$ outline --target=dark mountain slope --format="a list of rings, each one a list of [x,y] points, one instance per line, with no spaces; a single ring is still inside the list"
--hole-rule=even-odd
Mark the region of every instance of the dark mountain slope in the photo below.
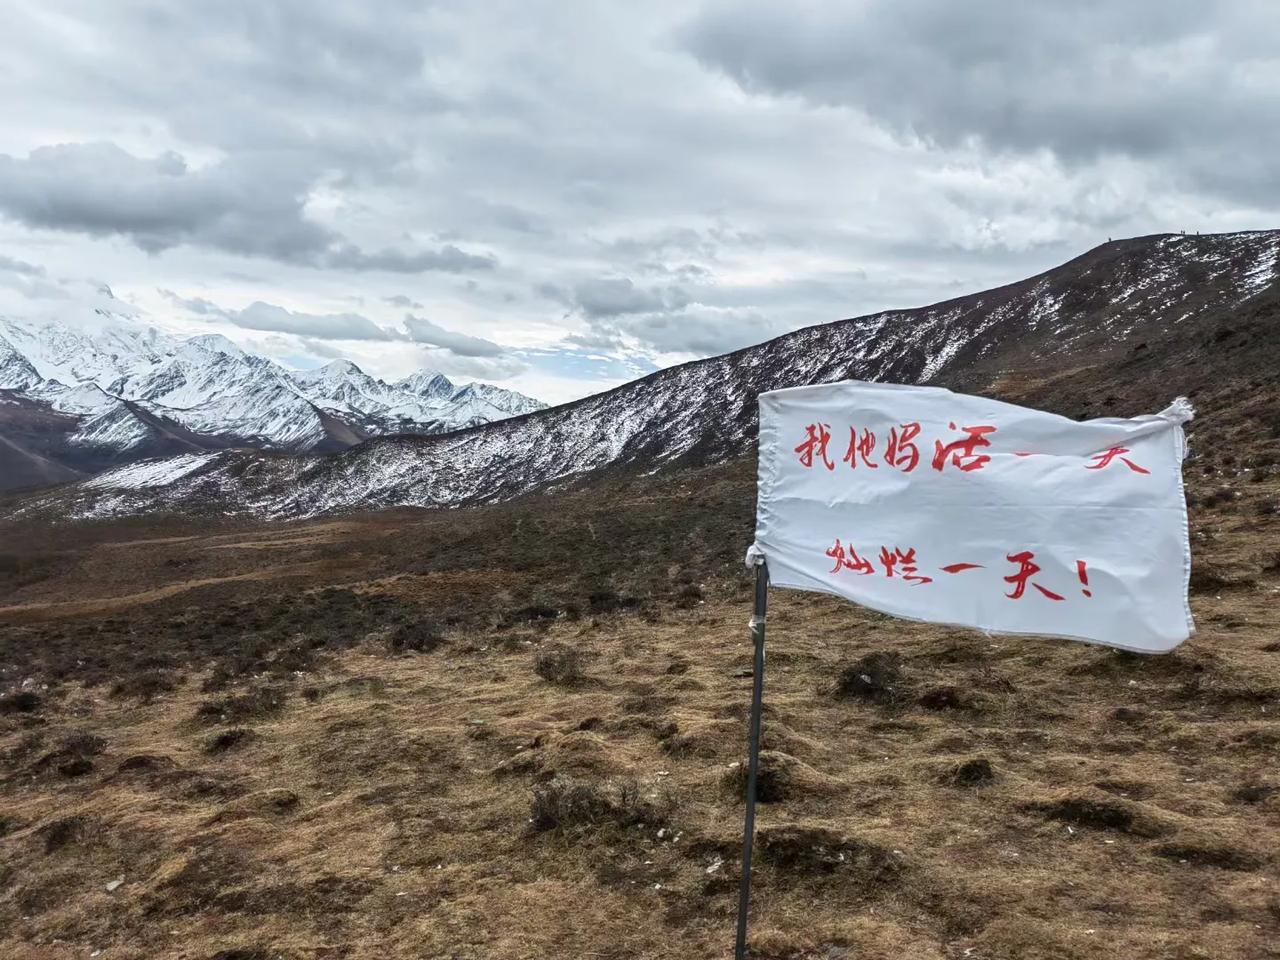
[[[893,311],[804,329],[737,352],[671,368],[597,396],[518,418],[441,436],[381,438],[329,457],[287,457],[237,453],[192,456],[166,465],[126,468],[15,506],[18,511],[103,515],[157,510],[245,512],[269,516],[299,516],[396,505],[438,506],[496,501],[610,472],[649,472],[671,466],[714,464],[749,451],[755,439],[755,395],[764,390],[847,378],[932,383],[973,391],[995,388],[1012,399],[1019,376],[1042,383],[1081,370],[1104,392],[1086,402],[1097,413],[1115,389],[1101,387],[1102,380],[1130,364],[1134,376],[1155,377],[1171,400],[1181,374],[1203,369],[1207,357],[1252,363],[1259,353],[1256,338],[1270,342],[1275,328],[1259,316],[1274,300],[1280,231],[1207,236],[1158,235],[1106,244],[1037,277],[923,308]],[[1232,352],[1232,322],[1250,317],[1250,348]]]

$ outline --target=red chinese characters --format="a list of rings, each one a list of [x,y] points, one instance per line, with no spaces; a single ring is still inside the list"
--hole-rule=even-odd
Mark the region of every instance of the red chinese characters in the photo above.
[[[896,547],[881,546],[879,561],[884,568],[884,576],[889,579],[900,579],[911,584],[925,584],[933,582],[931,577],[920,575],[914,547],[906,550]],[[873,562],[859,555],[853,544],[845,546],[838,537],[832,546],[826,549],[825,555],[834,561],[834,566],[829,572],[833,574],[848,570],[860,575],[870,575],[876,572]]]
[[[991,460],[991,456],[979,451],[992,445],[987,436],[997,431],[994,425],[977,425],[959,428],[964,435],[945,443],[936,439],[932,467],[941,472],[949,464],[963,473],[981,469]],[[913,420],[888,429],[883,459],[885,465],[905,473],[911,473],[919,466],[921,454],[915,440],[921,435],[921,424]],[[794,449],[800,464],[807,469],[811,469],[820,462],[829,471],[835,468],[828,451],[831,439],[831,425],[826,423],[806,424],[804,437]],[[854,470],[860,465],[868,469],[878,469],[880,464],[876,461],[877,435],[870,428],[850,426],[849,442],[842,460]],[[948,425],[954,431],[958,427],[952,422]]]
[[[920,434],[920,423],[911,422],[890,429],[887,440],[885,463],[906,473],[912,472],[919,463],[919,450],[912,441]]]
[[[1013,600],[1023,599],[1029,586],[1049,600],[1059,602],[1065,600],[1064,596],[1034,580],[1043,571],[1031,550],[1006,554],[1006,560],[1018,568],[1002,578],[1012,588],[1005,596]],[[882,546],[877,557],[885,579],[898,580],[914,585],[933,584],[934,578],[921,572],[916,549]],[[877,570],[872,560],[860,555],[852,544],[845,545],[838,537],[824,554],[835,562],[829,573],[836,574],[847,571],[863,576],[876,574]],[[949,574],[960,574],[986,569],[983,564],[971,562],[955,562],[937,567],[939,571]],[[1084,598],[1092,597],[1086,561],[1076,560],[1075,570]]]
[[[1003,578],[1007,582],[1013,585],[1013,591],[1005,595],[1009,598],[1016,600],[1022,598],[1030,579],[1041,571],[1041,567],[1034,562],[1034,553],[1026,550],[1019,553],[1007,555],[1007,560],[1019,565],[1019,569],[1014,573]],[[1064,597],[1034,582],[1029,584],[1046,597],[1054,601],[1062,601]]]
[[[932,583],[932,578],[918,574],[914,547],[904,552],[899,547],[891,551],[886,547],[881,547],[880,560],[886,571],[886,577],[893,578],[897,570],[902,579],[908,582],[921,583]]]
[[[811,423],[806,428],[806,437],[793,451],[799,455],[799,461],[805,468],[813,468],[815,457],[819,458],[828,470],[834,470],[834,465],[828,457],[827,450],[831,437],[829,424],[819,423]]]
[[[1118,458],[1123,463],[1133,472],[1146,475],[1151,472],[1122,455],[1131,452],[1127,447],[1116,446],[1094,456],[1092,465],[1086,465],[1085,469],[1094,470],[1100,470],[1105,468]]]
[[[856,550],[852,545],[846,548],[837,537],[833,546],[825,551],[826,555],[835,561],[835,565],[830,572],[837,573],[843,569],[847,569],[863,575],[875,573],[874,567],[870,561],[859,556]]]
[[[935,440],[935,451],[932,461],[933,470],[942,471],[948,461],[962,472],[968,472],[980,469],[992,459],[989,455],[977,453],[977,448],[985,448],[991,445],[986,435],[996,432],[996,427],[991,425],[961,427],[966,437],[954,440],[944,445],[940,440]],[[952,430],[958,429],[953,421],[949,425]]]
[[[867,468],[876,469],[880,466],[869,458],[874,452],[876,442],[876,437],[874,433],[864,428],[860,438],[855,427],[850,427],[850,438],[848,447],[842,461],[849,464],[851,468],[857,468],[859,456]]]

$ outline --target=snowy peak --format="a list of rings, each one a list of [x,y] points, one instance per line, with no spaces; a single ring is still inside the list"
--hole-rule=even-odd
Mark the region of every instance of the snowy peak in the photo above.
[[[428,400],[447,399],[453,397],[457,389],[455,385],[444,375],[435,371],[423,370],[410,375],[398,381],[393,385],[403,393]]]
[[[428,370],[419,371],[391,384],[365,374],[356,364],[344,360],[335,360],[314,371],[290,374],[301,394],[326,411],[355,416],[362,427],[378,434],[416,432],[411,425],[431,423],[437,428],[430,432],[442,432],[494,421],[542,407],[540,403],[515,392],[487,384],[472,384],[459,388],[443,374]]]
[[[21,389],[38,385],[41,381],[41,376],[23,354],[4,338],[0,336],[0,389]]]
[[[472,426],[546,409],[545,405],[516,392],[477,382],[473,382],[459,389],[451,398],[451,402],[458,412],[459,417],[466,417],[468,425]]]
[[[355,377],[363,377],[364,373],[354,362],[343,359],[336,359],[313,370],[305,371],[298,371],[290,374],[296,383],[303,384],[328,385],[341,383]]]
[[[295,389],[312,403],[328,412],[357,421],[366,421],[362,426],[373,426],[375,432],[388,432],[377,428],[374,424],[397,402],[393,392],[384,382],[367,374],[353,362],[345,360],[335,360],[313,371],[291,373],[290,378]]]
[[[1016,395],[1027,382],[1052,392],[1054,406],[1075,416],[1087,404],[1092,415],[1115,404],[1135,414],[1182,391],[1193,395],[1215,383],[1266,383],[1273,375],[1274,315],[1280,300],[1280,231],[1208,236],[1156,235],[1105,244],[1039,276],[926,307],[884,312],[803,329],[736,352],[665,369],[607,392],[526,416],[432,436],[379,437],[333,455],[269,459],[253,453],[224,453],[180,477],[139,484],[134,473],[113,473],[32,501],[24,509],[61,516],[104,516],[163,510],[297,517],[394,506],[438,507],[496,502],[613,472],[643,472],[712,464],[750,453],[756,440],[757,395],[762,391],[848,379],[936,384],[957,389]],[[495,400],[490,387],[472,384],[455,391],[459,414]]]
[[[479,407],[467,397],[454,403],[455,385],[434,371],[421,371],[392,386],[369,375],[349,360],[335,360],[313,371],[297,372],[244,350],[223,335],[207,334],[184,339],[166,335],[110,310],[98,309],[93,329],[58,323],[35,324],[0,317],[0,390],[8,391],[5,402],[26,402],[65,417],[46,421],[65,435],[39,441],[47,449],[63,449],[78,472],[92,472],[103,458],[117,458],[143,448],[154,451],[158,442],[208,449],[245,446],[292,452],[341,449],[375,435],[440,433],[511,415],[500,401]],[[510,393],[484,384],[499,400]],[[8,485],[0,464],[0,490]],[[7,438],[0,424],[0,442]]]
[[[237,358],[246,358],[248,355],[226,337],[219,334],[205,334],[186,339],[179,351],[191,356],[225,355]]]
[[[360,409],[358,398],[364,397],[374,402],[382,403],[388,388],[385,383],[367,374],[357,365],[349,360],[340,359],[332,361],[313,371],[291,372],[288,377],[309,398],[318,400],[333,399],[344,404],[356,401],[355,408]]]
[[[174,342],[151,329],[103,311],[98,311],[100,325],[93,332],[62,324],[29,325],[0,317],[0,335],[22,354],[43,380],[55,379],[67,385],[90,381],[104,385],[118,379],[135,375],[157,363]]]
[[[546,404],[515,391],[476,381],[466,385],[453,396],[454,403],[484,403],[510,416],[520,415],[546,409]]]
[[[98,414],[113,408],[119,403],[118,398],[114,397],[92,382],[79,383],[73,386],[67,386],[56,380],[49,380],[40,383],[26,391],[28,397],[47,402],[51,408],[60,412],[76,414]]]

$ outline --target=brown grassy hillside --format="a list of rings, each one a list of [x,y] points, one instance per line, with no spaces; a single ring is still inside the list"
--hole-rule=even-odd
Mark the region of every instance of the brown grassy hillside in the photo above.
[[[748,463],[673,481],[480,510],[215,530],[139,524],[63,528],[55,537],[7,541],[0,754],[0,955],[104,958],[725,957],[732,937],[748,680],[748,583],[727,550],[750,526]],[[1273,957],[1280,938],[1280,722],[1279,562],[1273,504],[1280,483],[1248,472],[1220,498],[1216,476],[1196,513],[1198,635],[1173,656],[1146,659],[1064,642],[997,638],[896,622],[828,598],[773,592],[754,950],[757,957]]]
[[[246,960],[344,958],[720,958],[731,952],[749,680],[749,581],[739,562],[752,528],[753,463],[740,461],[713,469],[607,483],[482,509],[377,514],[296,525],[151,519],[94,524],[5,526],[0,539],[0,957]],[[1075,415],[1147,413],[1185,391],[1200,405],[1186,469],[1192,507],[1196,636],[1173,655],[1148,659],[1066,642],[999,637],[898,622],[825,597],[773,591],[753,957],[973,959],[1280,958],[1280,475],[1276,471],[1280,424],[1273,313],[1262,310],[1198,332],[1196,343],[1152,342],[1052,376],[1006,369],[979,389]]]

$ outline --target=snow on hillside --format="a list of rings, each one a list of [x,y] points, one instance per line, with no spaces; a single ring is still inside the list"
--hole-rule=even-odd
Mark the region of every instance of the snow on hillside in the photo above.
[[[544,404],[515,392],[487,384],[469,384],[460,388],[442,374],[432,371],[420,371],[391,385],[369,376],[348,360],[335,360],[316,370],[291,374],[291,379],[300,393],[317,406],[340,415],[349,415],[362,425],[375,427],[374,433],[402,433],[401,426],[417,423],[439,424],[439,432],[493,421],[543,408]]]
[[[41,384],[40,374],[25,356],[3,337],[4,330],[0,327],[0,389],[23,389]]]
[[[123,401],[115,399],[106,408],[82,421],[79,427],[70,439],[71,443],[80,446],[111,449],[117,453],[128,453],[145,443],[152,435],[148,425],[136,417]]]
[[[0,336],[22,354],[43,380],[56,380],[68,386],[91,381],[106,389],[121,379],[139,375],[159,363],[173,341],[150,328],[124,317],[99,309],[97,319],[100,332],[92,333],[62,324],[26,324],[0,316]]]
[[[151,486],[176,481],[207,463],[215,454],[189,454],[167,459],[142,461],[107,472],[84,482],[86,487],[118,490],[141,489]]]
[[[253,453],[226,453],[140,485],[133,474],[116,483],[112,473],[23,507],[95,516],[157,510],[237,512],[272,517],[304,517],[349,510],[401,505],[445,506],[496,501],[573,482],[595,472],[622,467],[649,473],[674,462],[711,464],[748,451],[755,438],[756,395],[764,390],[851,378],[907,383],[937,381],[963,384],[966,372],[984,364],[989,374],[1013,363],[1033,368],[1070,359],[1085,341],[1100,351],[1132,337],[1171,330],[1189,318],[1232,309],[1273,288],[1280,231],[1207,236],[1158,236],[1110,243],[1035,278],[925,308],[887,312],[804,329],[734,353],[663,370],[613,390],[577,402],[439,436],[380,438],[329,456],[264,457]],[[315,377],[332,396],[355,375],[343,367]],[[481,410],[487,393],[479,386],[460,390],[469,409]],[[431,396],[433,380],[419,376],[412,385],[418,393]]]
[[[130,317],[99,308],[91,325],[28,323],[0,316],[0,390],[13,391],[6,401],[20,399],[80,419],[58,442],[68,465],[83,470],[137,451],[152,454],[172,448],[246,446],[288,451],[341,448],[364,437],[396,433],[440,433],[539,409],[544,405],[517,393],[482,383],[459,388],[439,373],[424,370],[392,385],[371,376],[349,361],[337,360],[314,371],[291,371],[268,359],[248,353],[220,334],[181,338],[161,333]],[[78,451],[92,451],[91,463],[80,462]]]

